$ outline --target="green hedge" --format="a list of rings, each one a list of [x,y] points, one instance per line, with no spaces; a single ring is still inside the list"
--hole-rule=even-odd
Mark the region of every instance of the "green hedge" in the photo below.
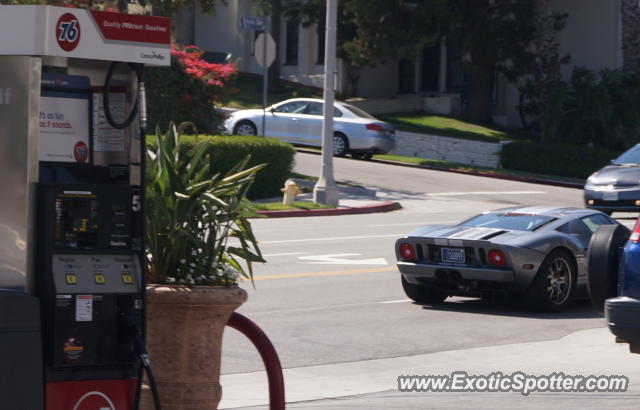
[[[590,148],[583,146],[564,144],[544,144],[525,141],[516,141],[503,145],[500,154],[501,163],[504,168],[550,175],[580,178],[585,178],[595,171],[607,164],[611,160],[618,156],[619,152]]]
[[[215,170],[224,174],[247,155],[252,155],[248,167],[260,164],[267,163],[267,167],[258,172],[256,179],[247,196],[251,199],[257,199],[281,196],[280,189],[284,186],[284,182],[289,178],[292,170],[295,151],[292,145],[271,138],[244,136],[229,136],[201,135],[197,136],[189,135],[182,135],[180,143],[188,151],[197,141],[206,140],[209,145],[212,156],[212,166]],[[147,136],[147,142],[155,146],[155,136]]]

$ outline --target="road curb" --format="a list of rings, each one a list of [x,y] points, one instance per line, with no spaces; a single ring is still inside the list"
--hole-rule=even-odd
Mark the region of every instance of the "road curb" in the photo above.
[[[397,202],[389,201],[378,204],[374,204],[357,207],[351,207],[324,209],[314,209],[304,210],[306,209],[292,210],[264,211],[258,211],[257,213],[269,218],[296,217],[325,216],[347,215],[360,214],[379,213],[388,212],[402,208],[401,204]]]

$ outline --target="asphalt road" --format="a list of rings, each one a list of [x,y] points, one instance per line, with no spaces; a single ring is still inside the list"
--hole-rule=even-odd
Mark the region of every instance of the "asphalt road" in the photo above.
[[[248,282],[243,287],[249,291],[249,301],[239,309],[265,330],[278,350],[284,368],[289,368],[405,356],[475,347],[556,339],[578,330],[605,326],[603,319],[594,315],[587,301],[577,302],[563,314],[544,314],[533,312],[513,301],[492,304],[469,298],[451,298],[441,307],[419,306],[408,301],[401,288],[399,275],[394,265],[394,241],[413,227],[422,224],[455,222],[484,210],[515,204],[550,204],[581,205],[581,190],[377,164],[361,161],[336,159],[336,180],[346,180],[378,190],[378,195],[400,200],[403,210],[380,214],[253,220],[253,226],[268,264],[255,266],[255,289]],[[231,329],[224,336],[222,374],[241,373],[262,370],[260,358],[248,341]],[[320,156],[298,153],[295,171],[313,175],[319,168]]]

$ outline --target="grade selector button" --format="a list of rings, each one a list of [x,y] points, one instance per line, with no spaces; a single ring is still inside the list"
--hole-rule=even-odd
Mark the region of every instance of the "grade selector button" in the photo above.
[[[122,282],[125,284],[132,284],[133,282],[133,276],[130,274],[122,274]]]
[[[106,283],[105,278],[103,274],[94,274],[94,280],[96,284],[104,284]]]
[[[66,274],[65,277],[66,283],[69,285],[76,285],[77,283],[77,279],[76,275],[72,274]]]

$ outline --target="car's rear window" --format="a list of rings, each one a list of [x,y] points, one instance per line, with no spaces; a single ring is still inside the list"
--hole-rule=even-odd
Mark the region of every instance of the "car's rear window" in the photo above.
[[[619,165],[632,164],[640,164],[640,145],[636,145],[628,150],[622,154],[611,163]]]
[[[492,213],[479,215],[459,224],[459,226],[496,228],[514,230],[519,230],[532,231],[554,220],[555,218],[549,216],[511,213],[502,213],[500,214]]]
[[[351,112],[357,116],[363,118],[371,119],[376,120],[376,118],[370,114],[361,109],[349,104],[342,104],[344,108],[348,109]]]

